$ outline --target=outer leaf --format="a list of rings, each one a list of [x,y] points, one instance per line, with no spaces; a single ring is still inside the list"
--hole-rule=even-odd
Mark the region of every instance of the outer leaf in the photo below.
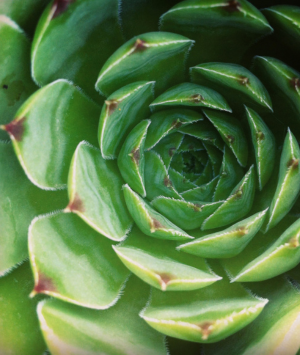
[[[106,159],[115,159],[118,155],[126,137],[136,124],[149,116],[149,105],[153,99],[153,94],[154,82],[137,82],[128,85],[115,92],[106,100],[101,113],[98,131],[98,139],[102,155]]]
[[[260,229],[266,216],[266,210],[265,210],[239,222],[224,230],[198,238],[191,242],[179,246],[178,249],[186,252],[192,254],[207,258],[230,258],[240,253],[257,233]],[[197,237],[194,233],[193,236]]]
[[[125,281],[129,277],[129,272],[120,262],[112,250],[112,242],[97,233],[78,217],[72,214],[59,213],[54,215],[38,217],[32,222],[29,232],[29,244],[30,258],[35,280],[35,285],[31,295],[33,296],[37,293],[43,293],[71,303],[90,308],[99,309],[109,308],[117,302]]]
[[[0,35],[1,39],[0,56],[0,65],[1,69],[0,80],[0,124],[5,124],[12,120],[16,111],[21,105],[37,88],[31,79],[30,70],[30,43],[26,36],[18,25],[6,16],[0,14]],[[14,4],[10,1],[1,1],[0,6],[0,13],[8,13],[13,12],[13,8]],[[7,138],[7,135],[2,132],[0,134],[0,138]]]
[[[245,328],[236,334],[216,344],[205,346],[205,355],[222,355],[228,353],[235,355],[267,355],[276,354],[293,355],[297,353],[300,345],[299,338],[300,300],[298,287],[293,285],[284,278],[277,278],[266,282],[260,283],[250,284],[251,290],[256,293],[268,298],[270,300],[258,318]]]
[[[42,85],[48,84],[52,81],[62,78],[68,79],[73,81],[82,88],[95,100],[99,101],[99,97],[94,89],[94,84],[96,80],[99,69],[113,52],[123,43],[123,39],[119,22],[119,0],[104,0],[100,1],[94,0],[57,0],[51,2],[44,12],[38,24],[35,34],[32,49],[32,74],[36,82]],[[55,52],[55,60],[52,59]],[[107,33],[111,35],[103,35]]]
[[[99,150],[90,146],[86,143],[82,142],[78,146],[74,154],[71,165],[69,175],[68,191],[70,201],[67,210],[76,213],[87,223],[97,231],[112,240],[120,240],[124,238],[131,227],[132,221],[127,209],[122,191],[123,182],[120,176],[116,163],[112,161],[107,161],[103,159]]]
[[[254,147],[255,156],[259,187],[261,191],[271,176],[275,163],[275,157],[276,151],[275,138],[273,134],[268,127],[261,118],[255,111],[250,108],[246,107],[246,113],[251,133],[252,143]]]
[[[242,0],[237,1],[207,0],[189,0],[180,3],[161,16],[161,30],[182,34],[195,40],[195,47],[192,49],[190,61],[191,65],[205,62],[216,61],[233,62],[238,63],[241,59],[246,49],[252,44],[260,39],[261,37],[271,33],[272,29],[262,14],[252,5],[248,1]]]
[[[166,355],[166,350],[164,345],[163,336],[154,331],[138,317],[138,312],[146,303],[149,292],[149,287],[136,278],[132,277],[128,282],[123,296],[119,302],[113,307],[107,310],[101,311],[89,309],[65,303],[55,299],[40,303],[38,307],[38,315],[45,340],[52,355],[66,355],[67,353],[79,355],[98,354],[100,349],[102,353],[113,355]]]
[[[33,300],[28,297],[29,292],[33,286],[33,282],[30,267],[28,261],[7,275],[0,279],[0,311],[1,315],[0,322],[0,343],[1,355],[40,355],[47,349],[43,339],[36,314],[36,306],[38,299]],[[17,333],[17,342],[16,340]]]
[[[248,172],[240,182],[233,190],[231,194],[223,204],[210,216],[205,220],[201,228],[204,230],[216,228],[224,226],[237,221],[241,218],[247,215],[251,210],[254,198],[255,190],[255,177],[254,166],[252,165]]]
[[[297,141],[293,134],[288,130],[284,144],[280,161],[280,165],[279,176],[277,186],[270,208],[265,231],[267,231],[275,226],[290,210],[296,201],[300,191],[300,168],[299,164],[300,156],[300,149]]]
[[[0,216],[1,233],[0,234],[0,275],[7,272],[8,270],[24,260],[28,257],[28,248],[27,244],[28,228],[31,221],[37,214],[45,213],[59,208],[63,208],[67,203],[67,191],[44,191],[38,188],[29,181],[20,166],[14,152],[11,144],[0,142]]]
[[[223,201],[213,203],[201,202],[189,202],[182,200],[178,200],[170,198],[164,197],[156,197],[152,202],[153,207],[164,215],[171,221],[177,225],[181,228],[187,230],[191,230],[200,227],[205,219],[212,214],[222,205]]]
[[[272,103],[269,94],[264,86],[256,76],[248,70],[240,65],[215,62],[217,63],[205,63],[191,68],[191,77],[192,81],[198,84],[208,86],[219,91],[228,101],[233,110],[239,112],[243,112],[243,104],[246,104],[259,110],[272,111]]]
[[[11,137],[15,151],[22,166],[29,179],[40,188],[52,190],[59,189],[66,187],[69,165],[75,149],[78,143],[83,140],[88,140],[95,144],[95,131],[97,127],[97,121],[99,113],[99,107],[80,92],[76,87],[64,80],[59,80],[39,90],[26,101],[16,114],[16,118],[4,127]]]
[[[225,99],[216,91],[206,87],[191,83],[182,83],[172,87],[163,93],[159,96],[151,103],[150,107],[152,111],[155,111],[167,108],[170,106],[180,106],[203,107],[211,108],[219,110],[231,112],[231,109]]]
[[[121,87],[136,81],[143,80],[156,81],[156,89],[159,94],[167,88],[184,80],[184,67],[185,57],[189,50],[193,42],[188,38],[175,34],[164,32],[150,32],[135,37],[127,42],[116,51],[106,62],[100,71],[96,85],[96,89],[106,97]]]
[[[130,234],[128,238],[120,245],[114,248],[118,256],[129,269],[145,282],[163,291],[175,291],[182,290],[189,291],[208,286],[222,278],[213,273],[206,264],[204,259],[187,256],[175,250],[175,245],[172,245],[170,241],[164,241],[155,239],[151,240],[140,232],[136,227]]]
[[[124,195],[127,207],[133,219],[141,231],[148,236],[162,239],[173,240],[181,240],[192,239],[189,235],[172,223],[166,218],[162,215],[153,209],[146,201],[133,191],[132,191],[128,185],[124,185],[123,188]]]
[[[130,132],[125,141],[122,147],[117,161],[120,172],[124,180],[137,192],[144,197],[146,196],[144,177],[145,160],[144,157],[144,146],[147,132],[150,122],[149,120],[143,120]]]
[[[148,324],[157,330],[167,335],[191,341],[206,343],[214,342],[222,339],[234,333],[253,321],[257,317],[264,307],[268,300],[258,299],[246,292],[241,286],[237,287],[237,284],[230,284],[224,273],[224,279],[199,291],[168,293],[164,293],[157,290],[153,290],[151,299],[145,310],[141,314]],[[218,269],[218,273],[223,271]]]

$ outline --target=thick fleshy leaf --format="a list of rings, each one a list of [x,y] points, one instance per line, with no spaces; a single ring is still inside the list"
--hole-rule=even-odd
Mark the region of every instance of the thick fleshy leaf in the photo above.
[[[159,96],[151,103],[150,107],[152,111],[156,111],[176,106],[201,107],[212,108],[218,110],[231,112],[231,109],[228,104],[226,100],[216,91],[208,87],[203,86],[192,83],[182,83],[172,87],[163,93]]]
[[[198,187],[194,188],[193,188],[182,193],[181,194],[182,197],[187,201],[202,201],[207,202],[211,201],[214,194],[214,192],[219,180],[219,176],[217,176],[209,182]]]
[[[75,1],[71,0],[57,0],[51,2],[42,15],[38,24],[35,34],[32,49],[32,74],[35,81],[42,85],[48,84],[52,81],[62,78],[73,81],[85,91],[96,101],[100,99],[94,89],[94,85],[100,68],[111,54],[124,42],[119,21],[119,0],[79,0]],[[52,59],[55,54],[55,60]]]
[[[28,248],[27,244],[28,228],[32,219],[38,214],[49,212],[58,209],[64,208],[67,203],[67,191],[44,191],[38,188],[29,181],[23,171],[17,159],[13,150],[12,144],[6,143],[0,141],[0,223],[1,227],[0,240],[0,275],[4,274],[17,264],[28,258]]]
[[[100,71],[96,85],[96,89],[103,95],[108,96],[121,87],[136,81],[143,80],[156,81],[156,91],[160,93],[167,88],[184,80],[185,58],[193,42],[189,39],[180,35],[164,32],[149,32],[133,38],[120,47],[106,62]]]
[[[99,354],[99,349],[103,354],[118,355],[167,355],[164,343],[164,337],[150,328],[145,322],[138,317],[138,313],[142,307],[146,304],[149,292],[149,287],[135,277],[131,277],[126,286],[124,294],[117,304],[109,309],[105,310],[93,310],[66,303],[55,299],[49,300],[39,303],[38,308],[38,315],[44,337],[50,351],[52,355],[64,355],[68,354],[85,355]]]
[[[235,118],[231,115],[221,112],[216,111],[204,110],[206,116],[214,126],[217,130],[226,144],[232,151],[240,165],[244,167],[247,165],[248,155],[248,150],[247,139],[241,124],[239,120]]]
[[[299,288],[284,278],[279,278],[264,282],[248,284],[253,292],[270,300],[261,313],[259,317],[248,326],[236,334],[216,344],[205,345],[205,355],[221,355],[225,354],[238,355],[268,355],[275,354],[294,355],[299,353],[298,349],[300,345],[299,338],[300,302]]]
[[[258,179],[259,188],[261,191],[271,176],[275,163],[276,146],[275,139],[273,134],[265,123],[259,115],[255,111],[250,108],[246,107],[246,113],[251,133],[252,142],[254,149],[256,162],[256,166]]]
[[[192,49],[189,64],[194,65],[200,63],[214,61],[234,62],[238,63],[241,59],[246,49],[252,44],[256,42],[262,37],[273,32],[263,14],[247,1],[243,0],[235,1],[228,0],[224,1],[220,0],[189,0],[180,3],[161,16],[161,30],[182,34],[195,40],[195,45]]]
[[[0,80],[0,124],[6,124],[12,120],[16,111],[21,105],[37,88],[31,79],[30,70],[30,42],[19,26],[9,18],[3,15],[0,15],[0,35],[1,39],[0,56],[0,65],[1,69]],[[0,1],[0,13],[8,13],[12,12],[12,1]],[[0,132],[0,139],[7,139],[8,135],[3,132]]]
[[[204,169],[199,178],[195,180],[195,184],[199,186],[200,186],[208,182],[214,177],[212,165],[210,161],[209,160],[204,168]]]
[[[300,219],[299,219],[291,225],[280,237],[277,241],[273,244],[262,254],[244,267],[231,281],[237,282],[262,281],[279,275],[295,267],[300,261]]]
[[[180,147],[184,137],[184,135],[180,133],[172,133],[174,134],[170,134],[165,137],[154,147],[154,151],[158,153],[161,157],[167,169],[169,169],[172,160],[174,155],[178,152],[179,148]]]
[[[175,250],[175,245],[168,241],[156,240],[151,240],[136,228],[134,228],[127,239],[119,245],[114,248],[117,254],[126,266],[129,269],[140,278],[151,285],[163,291],[177,291],[182,290],[189,291],[205,287],[221,279],[221,278],[212,272],[207,265],[204,259],[187,256]]]
[[[153,94],[154,82],[135,82],[137,83],[130,84],[120,89],[109,96],[104,105],[101,113],[98,131],[98,139],[102,155],[106,159],[115,159],[118,155],[125,139],[134,126],[144,119],[145,119],[150,115],[149,105],[153,99]]]
[[[9,133],[12,140],[15,151],[22,166],[29,179],[40,188],[52,190],[66,187],[67,182],[69,165],[75,149],[79,142],[86,139],[92,143],[96,143],[95,132],[99,115],[99,107],[84,95],[73,85],[65,80],[59,80],[40,89],[27,100],[17,112],[14,120],[3,127]]]
[[[255,174],[254,167],[253,164],[244,177],[240,182],[233,190],[230,195],[224,203],[210,216],[205,220],[201,228],[204,230],[216,228],[224,226],[237,221],[247,215],[251,210],[254,198],[255,190]]]
[[[300,73],[285,64],[281,61],[277,59],[269,57],[260,57],[258,56],[254,58],[253,65],[253,71],[263,82],[271,96],[274,108],[273,121],[275,117],[285,125],[289,125],[293,131],[297,133],[297,138],[300,137],[298,132],[300,112]]]
[[[240,253],[257,233],[260,229],[266,216],[266,210],[265,210],[239,222],[224,230],[196,239],[193,241],[179,246],[178,249],[191,254],[207,258],[230,258]],[[192,236],[197,237],[194,232]]]
[[[179,228],[165,217],[159,213],[149,205],[146,201],[133,191],[132,191],[128,185],[124,185],[123,188],[124,195],[127,207],[132,217],[136,224],[142,232],[148,236],[157,238],[161,239],[174,240],[186,240],[191,238],[188,234]]]
[[[243,103],[260,110],[272,111],[272,103],[268,92],[262,83],[255,75],[245,68],[237,64],[219,63],[205,63],[191,68],[191,78],[193,82],[201,85],[205,85],[219,91],[228,101],[234,112],[243,112],[244,110]]]
[[[189,202],[182,200],[178,200],[170,198],[164,197],[156,197],[152,202],[153,207],[164,215],[171,221],[177,225],[181,228],[185,230],[191,230],[200,227],[205,219],[209,216],[213,214],[223,203],[223,201],[213,203],[203,202]]]
[[[36,314],[36,304],[39,299],[31,300],[28,296],[33,286],[33,280],[31,270],[28,262],[25,263],[9,274],[0,279],[0,311],[1,315],[0,322],[0,344],[1,354],[6,355],[40,355],[47,349],[43,339]]]
[[[134,190],[144,197],[146,196],[144,177],[145,160],[144,157],[144,146],[147,132],[150,122],[149,120],[143,120],[130,132],[125,141],[122,147],[117,161],[120,172],[123,178],[130,186]]]
[[[72,303],[89,308],[100,309],[109,308],[117,302],[124,284],[129,275],[128,271],[120,262],[113,251],[111,241],[100,235],[77,216],[73,214],[67,214],[60,212],[56,214],[41,216],[33,220],[29,230],[29,246],[30,258],[35,280],[35,285],[32,294],[42,293]]]
[[[161,157],[154,151],[145,152],[145,182],[147,197],[148,200],[151,200],[158,196],[166,196],[180,199],[181,197],[174,187],[169,177],[168,172]]]
[[[117,165],[115,161],[108,161],[103,159],[99,150],[89,145],[88,143],[82,142],[78,146],[74,154],[71,165],[69,174],[68,191],[70,201],[67,210],[77,214],[94,229],[108,238],[114,240],[121,240],[125,238],[132,225],[132,220],[127,210],[122,190],[123,181],[120,175]]]
[[[183,126],[196,122],[204,120],[202,114],[189,109],[181,108],[177,109],[173,109],[167,110],[160,112],[155,113],[150,116],[151,121],[151,125],[149,128],[149,133],[146,138],[145,149],[149,150],[153,148],[157,144],[165,137],[169,134],[177,132]]]
[[[1,0],[0,5],[0,13],[4,14],[12,19],[19,24],[21,28],[25,30],[27,34],[33,35],[38,20],[44,8],[49,2],[49,0],[13,0],[15,1],[7,0]]]
[[[211,161],[214,177],[219,175],[220,174],[220,170],[222,163],[223,158],[221,153],[220,150],[211,145],[204,143],[203,143],[210,161]]]
[[[230,284],[228,279],[221,267],[214,270],[223,277],[223,280],[217,282],[198,291],[190,291],[189,293],[177,291],[176,293],[164,292],[153,289],[152,296],[150,302],[141,314],[145,321],[155,329],[167,335],[186,340],[205,343],[215,342],[229,336],[250,323],[258,316],[266,304],[268,300],[255,297],[249,293],[238,284]]]
[[[243,170],[237,161],[235,157],[229,148],[225,145],[222,163],[220,170],[220,177],[217,184],[214,194],[213,199],[215,201],[224,200],[228,198],[233,189],[238,183],[242,178],[244,174]]]
[[[296,201],[300,191],[300,168],[299,164],[300,156],[300,150],[298,142],[290,130],[288,130],[281,155],[280,164],[279,176],[276,190],[271,203],[265,231],[267,231],[275,226],[290,210]]]
[[[171,180],[176,189],[180,194],[185,191],[188,190],[192,189],[197,187],[197,186],[184,176],[177,171],[172,168],[170,168],[168,172]]]

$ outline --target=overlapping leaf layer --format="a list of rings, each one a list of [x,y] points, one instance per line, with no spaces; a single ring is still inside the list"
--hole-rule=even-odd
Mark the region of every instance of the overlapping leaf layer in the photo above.
[[[1,140],[0,151],[0,256],[0,353],[7,355],[40,355],[47,349],[53,355],[155,355],[189,353],[248,355],[297,354],[299,350],[300,307],[299,276],[300,250],[300,213],[299,204],[300,182],[300,72],[298,47],[300,40],[300,7],[270,1],[261,12],[256,1],[216,0],[143,0],[23,0],[22,6],[16,1],[3,0],[0,6],[1,65],[0,108]],[[33,39],[28,38],[36,24]]]

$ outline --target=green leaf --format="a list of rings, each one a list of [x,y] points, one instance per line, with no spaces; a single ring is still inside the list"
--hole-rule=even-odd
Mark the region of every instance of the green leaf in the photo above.
[[[219,181],[219,176],[217,176],[209,182],[200,186],[191,189],[183,192],[181,195],[186,201],[202,201],[207,202],[211,201],[214,194],[215,189]]]
[[[38,20],[42,12],[49,1],[50,0],[15,0],[13,1],[9,0],[1,0],[0,5],[0,13],[4,14],[12,19],[19,24],[21,28],[25,30],[29,35],[33,35]]]
[[[129,274],[128,270],[121,264],[112,249],[112,242],[92,229],[76,215],[59,212],[55,214],[40,216],[34,219],[29,230],[29,246],[30,258],[35,280],[35,285],[31,296],[41,293],[72,303],[85,307],[97,309],[106,309],[115,304],[120,296],[120,293]]]
[[[218,110],[232,112],[227,102],[217,91],[213,90],[208,87],[201,86],[193,83],[181,83],[181,84],[174,86],[170,88],[159,96],[151,103],[150,107],[152,111],[160,110],[175,106],[202,107],[212,108]]]
[[[121,87],[133,82],[143,80],[152,81],[156,81],[156,91],[160,93],[167,88],[180,82],[184,81],[185,76],[184,72],[185,64],[185,58],[193,42],[189,39],[185,37],[171,33],[163,32],[149,32],[133,38],[120,47],[106,62],[100,71],[96,85],[96,89],[103,95],[108,96]]]
[[[254,58],[253,65],[253,72],[259,77],[260,77],[270,94],[274,105],[274,115],[272,116],[273,120],[276,118],[286,126],[288,125],[293,131],[297,132],[297,137],[299,137],[298,131],[300,112],[300,73],[277,59],[269,57],[260,57],[258,56]]]
[[[265,231],[267,231],[277,225],[280,220],[288,213],[296,201],[300,191],[300,168],[299,164],[300,156],[300,149],[297,140],[289,129],[284,142],[284,144],[280,161],[280,165],[279,176],[276,190],[271,203],[266,224]]]
[[[1,315],[0,326],[0,344],[1,354],[6,355],[40,355],[47,349],[43,339],[36,314],[36,306],[38,299],[33,300],[27,297],[33,286],[33,280],[31,270],[28,262],[25,262],[14,271],[0,279],[0,311]]]
[[[203,116],[202,114],[189,109],[181,108],[176,109],[171,109],[160,112],[155,113],[150,116],[151,123],[146,140],[145,145],[145,149],[150,150],[155,146],[165,137],[169,134],[177,132],[183,126],[189,125],[189,124],[203,120]]]
[[[225,354],[238,355],[258,355],[275,354],[294,355],[299,353],[298,349],[300,345],[299,336],[300,302],[299,289],[283,277],[264,282],[249,284],[253,292],[269,299],[269,303],[265,307],[258,318],[245,328],[234,335],[218,343],[205,346],[205,354],[210,355],[221,355]]]
[[[153,94],[154,82],[135,82],[137,83],[130,84],[120,89],[109,96],[104,105],[101,113],[98,131],[98,140],[103,158],[108,159],[115,159],[118,155],[125,139],[134,126],[144,119],[145,119],[150,115],[149,105],[153,99]]]
[[[212,165],[210,161],[208,161],[200,177],[196,180],[195,179],[195,184],[199,186],[200,186],[208,182],[214,177],[213,172],[213,170]]]
[[[255,214],[239,222],[224,230],[198,238],[188,243],[179,246],[178,249],[188,253],[206,258],[230,258],[240,253],[257,233],[260,229],[265,219],[267,210]],[[197,237],[197,233],[193,233],[193,237]]]
[[[254,166],[252,165],[249,170],[244,177],[239,183],[233,190],[230,195],[224,203],[210,216],[205,220],[201,228],[204,230],[216,228],[224,226],[237,221],[247,215],[251,210],[254,198],[255,190],[255,177]]]
[[[220,170],[222,163],[222,154],[219,149],[218,149],[211,145],[204,143],[203,144],[207,152],[208,157],[211,162],[213,170],[214,177],[218,176],[220,174]]]
[[[238,163],[235,157],[229,148],[225,145],[222,163],[220,170],[220,177],[217,184],[214,194],[213,199],[215,201],[224,200],[228,198],[233,189],[238,183],[242,178],[244,174],[242,167]]]
[[[154,147],[154,151],[158,153],[161,157],[167,169],[169,169],[171,163],[174,156],[178,151],[181,146],[182,140],[183,142],[184,135],[180,133],[174,133],[168,135],[161,139],[161,141]],[[169,172],[170,174],[170,169]]]
[[[137,192],[144,197],[146,196],[144,177],[145,162],[144,155],[144,147],[147,131],[150,124],[150,120],[144,120],[137,124],[133,129],[128,135],[122,147],[117,161],[119,170],[124,180]]]
[[[6,143],[0,141],[0,193],[1,197],[0,202],[0,223],[1,227],[0,240],[0,275],[4,274],[17,264],[28,258],[28,248],[27,244],[28,228],[32,219],[38,214],[49,212],[64,207],[67,203],[67,191],[44,191],[38,188],[29,181],[23,171],[12,148],[12,144]]]
[[[248,156],[248,150],[247,139],[241,124],[240,121],[231,115],[221,112],[207,110],[203,110],[205,115],[214,126],[226,144],[232,151],[236,158],[239,164],[243,167],[247,166]]]
[[[103,159],[99,150],[91,146],[85,142],[81,142],[78,146],[75,152],[71,163],[69,175],[68,190],[70,202],[66,210],[77,214],[88,224],[97,231],[110,239],[118,241],[125,238],[132,225],[132,219],[128,212],[122,191],[123,180],[121,178],[116,162]]]
[[[119,21],[119,0],[105,0],[97,1],[93,0],[75,1],[68,0],[63,2],[63,6],[59,1],[52,1],[46,9],[40,19],[35,34],[32,47],[32,74],[35,81],[42,85],[47,84],[55,80],[63,78],[73,81],[83,89],[91,97],[97,101],[102,101],[93,88],[100,68],[111,54],[123,43],[123,38]]]
[[[182,192],[198,187],[188,179],[185,176],[174,169],[172,168],[170,168],[168,172],[171,180],[177,191],[182,195]]]
[[[6,124],[12,120],[16,111],[21,105],[37,88],[31,79],[30,70],[30,42],[19,26],[9,18],[3,15],[0,15],[0,35],[1,39],[0,56],[0,65],[1,69],[0,78],[0,124]],[[0,13],[8,13],[13,12],[13,3],[10,1],[1,1],[0,6]],[[0,132],[0,139],[7,139],[7,134]]]
[[[168,218],[172,222],[179,226],[181,228],[185,230],[191,230],[200,227],[205,219],[209,216],[213,214],[223,203],[223,201],[211,203],[196,201],[198,202],[189,202],[182,200],[178,200],[166,197],[161,196],[156,198],[152,201],[153,207]]]
[[[246,113],[251,133],[252,143],[254,147],[259,188],[261,191],[270,178],[274,169],[275,161],[276,147],[275,138],[273,134],[268,127],[264,122],[260,116],[253,110],[246,106]]]
[[[221,279],[221,278],[212,272],[207,265],[204,259],[187,256],[175,250],[175,245],[168,241],[156,240],[158,239],[151,240],[140,232],[136,227],[124,242],[114,248],[117,254],[126,266],[130,270],[145,282],[163,291],[177,291],[182,290],[189,291],[205,287]]]
[[[147,197],[148,200],[151,200],[158,196],[166,196],[176,198],[181,198],[180,194],[176,190],[173,185],[168,174],[168,172],[161,157],[154,151],[145,152],[145,182]]]
[[[164,337],[150,328],[145,322],[138,317],[138,312],[146,304],[149,292],[149,287],[135,277],[131,277],[128,282],[123,296],[115,306],[106,310],[94,310],[85,308],[70,304],[54,299],[39,303],[38,308],[38,313],[39,319],[45,340],[52,355],[66,355],[67,353],[79,355],[96,354],[100,351],[104,354],[117,355],[166,355],[167,352],[164,344]]]
[[[258,110],[268,111],[272,111],[272,104],[270,96],[267,90],[261,82],[255,75],[245,68],[239,65],[235,64],[221,63],[218,62],[214,63],[205,63],[194,67],[190,69],[192,82],[202,85],[208,86],[220,92],[228,101],[234,112],[243,112],[244,110],[243,103],[252,107]]]
[[[28,178],[36,185],[41,188],[48,190],[62,189],[66,187],[69,166],[73,154],[78,143],[83,140],[87,140],[92,143],[96,143],[95,134],[99,112],[99,107],[79,91],[79,89],[65,80],[59,80],[40,89],[27,100],[17,112],[14,120],[3,127],[10,135],[17,156]]]
[[[205,62],[216,61],[233,62],[238,63],[241,59],[246,49],[261,38],[271,33],[272,29],[263,15],[252,5],[248,1],[242,0],[237,1],[205,0],[187,0],[176,5],[167,12],[161,16],[161,30],[182,34],[190,38],[195,40],[195,46],[192,48],[190,61],[191,65]]]
[[[198,291],[182,292],[179,291],[175,293],[164,292],[153,289],[152,296],[150,302],[141,314],[145,321],[155,329],[167,335],[181,339],[197,342],[206,343],[216,342],[236,332],[250,323],[258,316],[266,304],[268,300],[255,297],[246,291],[238,284],[230,284],[228,279],[222,269],[216,271],[223,276],[223,280],[217,282]]]
[[[291,225],[280,237],[277,241],[272,244],[265,252],[248,264],[232,279],[232,282],[238,282],[261,281],[277,276],[295,267],[300,261],[300,219],[299,219]]]

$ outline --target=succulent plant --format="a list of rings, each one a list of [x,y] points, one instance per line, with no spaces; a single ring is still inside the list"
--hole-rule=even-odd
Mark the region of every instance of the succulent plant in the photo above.
[[[275,1],[217,0],[56,0],[2,0],[0,7],[0,82],[0,195],[0,353],[4,355],[101,355],[225,354],[240,355],[299,354],[300,295],[299,291],[300,233],[300,147],[300,75],[299,71],[300,7],[279,4]],[[254,5],[268,7],[259,11]]]

